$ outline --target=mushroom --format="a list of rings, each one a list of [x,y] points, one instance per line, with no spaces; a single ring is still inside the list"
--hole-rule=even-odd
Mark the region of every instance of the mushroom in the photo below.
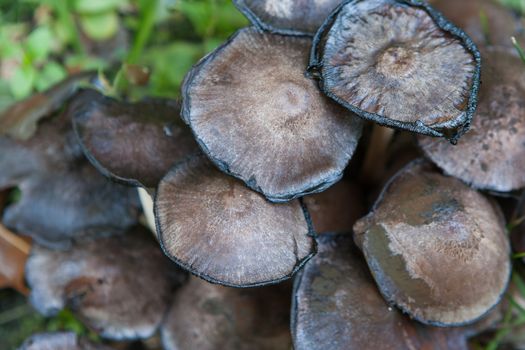
[[[156,99],[151,99],[136,103],[125,103],[103,95],[95,90],[85,90],[78,94],[73,100],[68,111],[73,121],[73,127],[86,156],[101,173],[116,181],[135,186],[155,187],[173,164],[198,150],[197,144],[188,128],[175,122],[180,112],[179,104],[175,101]]]
[[[447,326],[469,324],[482,317],[500,301],[508,283],[511,267],[509,259],[510,249],[503,216],[496,204],[454,178],[443,176],[428,163],[419,160],[411,163],[397,174],[384,189],[369,215],[358,221],[354,227],[356,238],[382,294],[389,303],[394,304],[420,322],[431,325]]]
[[[160,324],[168,307],[174,287],[183,282],[186,274],[174,267],[158,248],[156,243],[145,228],[135,227],[124,235],[78,240],[69,251],[54,251],[38,245],[34,246],[26,266],[27,281],[31,289],[30,300],[33,306],[43,315],[50,316],[67,306],[88,326],[106,338],[119,340],[126,339],[146,338],[152,335]]]
[[[99,174],[84,157],[71,129],[70,122],[63,114],[42,121],[35,135],[27,140],[16,140],[6,136],[0,136],[0,189],[8,189],[18,186],[22,193],[21,200],[8,206],[5,211],[3,221],[6,226],[14,231],[28,235],[35,239],[38,243],[50,246],[67,245],[75,233],[87,233],[92,229],[103,227],[111,227],[117,229],[124,229],[136,224],[139,213],[139,206],[137,196],[134,190],[112,183]]]
[[[253,28],[246,28],[239,31],[222,46],[199,62],[187,75],[183,87],[183,102],[182,117],[189,124],[205,154],[223,171],[244,181],[251,188],[262,193],[272,202],[284,202],[311,193],[321,192],[338,181],[354,152],[361,134],[362,122],[357,118],[322,95],[313,81],[305,77],[303,68],[307,63],[307,52],[311,44],[309,38],[262,33]]]
[[[483,55],[485,63],[482,78],[483,82],[480,94],[480,103],[470,131],[462,140],[460,147],[452,147],[446,143],[423,137],[419,137],[419,143],[427,156],[448,174],[458,178],[478,189],[483,189],[501,192],[507,192],[525,187],[525,145],[523,141],[525,137],[525,105],[522,100],[525,92],[525,73],[520,58],[504,48],[488,48],[483,50]]]
[[[236,289],[211,284],[197,278],[191,278],[190,282],[179,290],[175,295],[174,303],[161,328],[162,342],[165,350],[188,350],[195,349],[204,350],[227,349],[275,350],[289,350],[291,346],[289,327],[290,297],[290,287],[285,284],[254,289]]]
[[[274,33],[293,35],[314,35],[325,19],[330,13],[334,9],[340,4],[341,0],[304,0],[300,1],[288,0],[234,0],[233,2],[238,9],[256,26],[262,30]]]
[[[476,107],[481,60],[479,52],[472,41],[467,35],[444,18],[425,2],[414,0],[370,0],[366,1],[346,0],[325,22],[315,36],[310,59],[310,72],[320,79],[320,87],[327,95],[362,118],[387,126],[438,137],[446,137],[455,142],[467,129]]]
[[[291,324],[294,349],[299,350],[334,349],[446,349],[451,350],[468,349],[466,338],[474,334],[473,330],[465,328],[440,328],[423,325],[411,320],[396,310],[389,307],[380,294],[360,253],[353,243],[350,234],[328,234],[318,237],[319,252],[305,268],[298,275],[295,280],[292,302],[292,320]]]
[[[26,140],[30,138],[37,130],[37,125],[41,119],[51,116],[60,109],[67,100],[75,94],[81,84],[96,77],[96,72],[82,72],[73,75],[62,81],[54,85],[46,91],[35,94],[21,101],[14,104],[0,114],[0,137],[6,135],[15,139]]]
[[[155,202],[155,214],[159,240],[166,254],[185,269],[211,282],[229,286],[242,287],[250,287],[279,282],[292,276],[315,252],[314,234],[306,210],[298,200],[283,204],[272,204],[259,194],[249,189],[237,180],[220,172],[204,155],[198,155],[174,167],[159,184]]]
[[[51,332],[49,333],[42,333],[36,334],[27,339],[18,350],[109,350],[110,348],[102,344],[94,343],[72,332]]]

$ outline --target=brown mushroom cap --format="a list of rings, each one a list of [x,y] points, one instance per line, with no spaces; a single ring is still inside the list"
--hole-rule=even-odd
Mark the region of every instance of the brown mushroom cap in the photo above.
[[[126,339],[145,338],[151,336],[159,325],[168,307],[174,286],[184,280],[185,274],[173,266],[164,256],[148,231],[140,226],[123,235],[78,241],[67,251],[56,251],[35,245],[26,266],[27,281],[31,288],[30,302],[42,315],[51,316],[66,306],[70,307],[85,323],[106,338],[117,339]]]
[[[503,192],[507,192],[525,187],[525,105],[523,98],[525,91],[525,70],[519,57],[506,49],[491,48],[483,50],[484,64],[482,75],[483,84],[480,93],[480,102],[470,132],[464,136],[457,147],[430,138],[420,137],[418,142],[427,156],[448,174],[457,177],[476,188]]]
[[[356,240],[362,249],[368,264],[383,295],[389,302],[395,304],[414,318],[426,324],[441,325],[457,325],[470,323],[480,318],[499,302],[505,290],[510,276],[509,245],[501,212],[494,203],[454,178],[441,175],[428,163],[416,160],[398,173],[385,188],[370,214],[355,224]]]
[[[307,38],[277,35],[259,32],[253,28],[245,28],[236,33],[227,43],[205,58],[187,75],[183,88],[183,117],[190,126],[205,153],[221,170],[246,182],[249,187],[262,193],[271,201],[282,202],[311,193],[320,192],[338,181],[352,156],[361,134],[363,122],[324,96],[313,81],[305,77],[304,72],[311,40]]]
[[[519,16],[503,6],[498,1],[490,0],[435,0],[430,3],[452,22],[456,25],[461,28],[479,45],[496,45],[500,46],[513,47],[511,36],[516,36],[521,44],[525,43],[525,37],[520,31],[522,24],[520,23]]]
[[[173,164],[198,150],[198,146],[188,128],[175,122],[180,114],[180,108],[177,102],[168,100],[147,100],[136,103],[125,103],[103,95],[95,90],[85,90],[76,96],[68,110],[68,114],[72,117],[74,129],[87,157],[100,172],[109,177],[125,184],[140,185],[148,187],[155,187]]]
[[[18,350],[109,350],[110,348],[102,344],[96,344],[72,332],[56,332],[52,333],[41,333],[33,335],[24,342]]]
[[[291,291],[287,284],[251,289],[238,289],[220,286],[211,284],[197,278],[192,278],[188,284],[180,289],[175,295],[175,301],[161,328],[161,332],[164,349],[169,350],[189,350],[193,349],[206,350],[226,349],[251,350],[288,350],[291,346],[289,327],[290,297]]]
[[[457,132],[467,125],[475,109],[479,80],[480,58],[476,47],[464,33],[441,17],[426,2],[395,0],[373,0],[363,1],[347,0],[332,17],[328,19],[315,37],[310,68],[319,72],[324,92],[361,117],[387,126],[405,129],[433,136],[446,136],[447,132]]]
[[[379,293],[361,254],[352,242],[351,235],[341,235],[327,234],[319,237],[319,252],[298,276],[295,281],[292,311],[292,332],[295,350],[338,349],[444,349],[453,350],[468,349],[466,339],[471,332],[462,328],[445,329],[421,325],[389,307]]]
[[[300,1],[294,0],[234,0],[233,2],[241,12],[243,12],[250,21],[259,28],[275,33],[297,35],[305,34],[312,35],[316,32],[330,12],[340,4],[342,0],[304,0]]]
[[[17,140],[0,135],[0,189],[8,189],[18,186],[22,192],[21,200],[7,207],[3,219],[4,225],[16,231],[31,236],[39,243],[47,245],[67,244],[74,234],[87,232],[91,229],[106,227],[124,229],[136,224],[139,213],[139,204],[135,190],[112,183],[99,174],[84,157],[79,146],[76,142],[69,122],[63,114],[41,123],[35,135],[27,141]]]
[[[306,211],[298,200],[283,204],[272,204],[259,194],[249,189],[237,180],[220,172],[201,154],[192,158],[172,169],[159,185],[155,203],[155,214],[159,239],[166,254],[180,265],[198,276],[215,283],[239,287],[256,286],[275,282],[288,278],[298,270],[315,252],[315,244]]]

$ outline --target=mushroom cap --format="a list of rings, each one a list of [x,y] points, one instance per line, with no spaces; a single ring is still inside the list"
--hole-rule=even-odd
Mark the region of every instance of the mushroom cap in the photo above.
[[[283,284],[253,289],[238,289],[215,285],[193,277],[189,283],[180,289],[175,295],[174,302],[161,328],[161,332],[164,349],[169,350],[188,350],[192,349],[207,350],[225,349],[250,350],[289,350],[291,346],[289,327],[290,299],[291,290],[287,284]]]
[[[72,332],[55,332],[51,333],[41,333],[33,335],[24,342],[18,350],[109,350],[110,348],[102,344],[96,344]]]
[[[507,192],[525,187],[525,113],[525,104],[522,99],[525,92],[525,70],[521,68],[523,64],[518,56],[503,48],[490,48],[483,51],[484,63],[482,77],[483,83],[480,92],[480,102],[469,133],[464,136],[457,147],[430,138],[420,137],[419,144],[429,158],[448,174],[458,178],[476,188],[502,192]]]
[[[502,214],[499,208],[485,197],[456,179],[441,175],[428,163],[419,160],[411,163],[397,174],[384,189],[370,214],[355,224],[356,241],[361,248],[381,292],[387,301],[396,305],[415,319],[426,324],[444,326],[469,324],[482,317],[499,302],[506,288],[511,271],[509,243]]]
[[[164,256],[146,228],[136,227],[125,234],[78,241],[68,251],[54,251],[35,244],[26,266],[26,274],[28,283],[31,288],[30,301],[39,312],[46,316],[53,315],[66,306],[70,307],[86,325],[92,328],[104,337],[112,339],[126,339],[147,338],[153,334],[161,322],[170,302],[174,286],[181,283],[185,278],[185,274],[174,266]]]
[[[305,268],[298,275],[295,280],[292,307],[292,334],[295,350],[337,349],[446,349],[453,350],[468,349],[466,339],[469,334],[467,330],[459,328],[448,329],[425,326],[411,320],[395,309],[390,308],[379,293],[361,254],[352,242],[351,234],[341,235],[328,234],[318,237],[319,252]]]
[[[109,227],[116,229],[124,229],[136,223],[140,212],[136,192],[132,189],[110,182],[98,173],[84,157],[71,129],[70,123],[63,114],[42,122],[34,136],[27,140],[17,140],[4,136],[0,136],[0,189],[8,189],[18,186],[22,192],[21,200],[7,207],[3,217],[4,224],[9,228],[32,237],[39,243],[49,246],[63,245],[68,244],[73,235],[81,233],[87,234],[90,229]]]
[[[261,195],[249,189],[239,181],[220,172],[202,154],[189,159],[173,168],[159,184],[155,202],[155,213],[159,240],[166,254],[173,260],[194,274],[211,282],[236,287],[248,287],[274,283],[291,277],[315,252],[315,243],[308,215],[299,200],[281,204],[270,203]]]
[[[320,192],[338,181],[352,156],[361,134],[362,121],[321,94],[315,82],[304,76],[304,68],[307,64],[307,53],[311,43],[309,38],[262,33],[253,28],[246,28],[237,32],[228,42],[198,63],[188,74],[183,85],[183,118],[191,127],[203,151],[221,170],[246,182],[249,187],[264,194],[270,201],[283,202],[311,193]]]
[[[346,0],[325,22],[314,38],[309,69],[320,76],[322,90],[330,97],[361,117],[383,125],[433,136],[448,137],[453,141],[466,131],[476,107],[481,60],[477,48],[468,36],[445,19],[425,2],[414,0],[372,0],[366,1]]]
[[[489,0],[433,0],[430,4],[439,11],[453,23],[464,30],[473,40],[477,44],[481,46],[488,45],[495,45],[509,47],[513,47],[511,36],[515,36],[522,45],[525,43],[525,38],[521,30],[522,25],[519,16],[515,14],[510,10],[497,1]]]
[[[275,33],[291,35],[314,35],[325,19],[341,2],[341,0],[261,0],[232,0],[235,5],[254,25],[263,30]]]
[[[70,105],[68,112],[73,121],[73,127],[87,157],[96,168],[103,174],[119,182],[136,186],[155,187],[161,179],[168,171],[174,163],[184,158],[189,154],[197,152],[198,147],[189,129],[183,124],[175,122],[180,112],[179,104],[175,101],[170,100],[152,99],[136,103],[121,102],[103,95],[95,90],[85,90],[77,95]]]

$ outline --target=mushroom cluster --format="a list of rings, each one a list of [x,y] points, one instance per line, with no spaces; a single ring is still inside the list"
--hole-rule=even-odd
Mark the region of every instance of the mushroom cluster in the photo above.
[[[472,1],[371,0],[317,1],[233,0],[254,26],[241,29],[219,47],[199,61],[187,74],[182,85],[182,101],[150,98],[135,102],[108,96],[94,86],[67,90],[55,87],[42,95],[52,101],[42,116],[23,105],[9,109],[0,119],[14,125],[38,125],[33,132],[19,133],[13,125],[0,132],[0,190],[19,188],[22,199],[7,206],[2,222],[16,233],[30,235],[35,242],[26,267],[31,303],[46,316],[68,306],[87,326],[108,340],[148,339],[159,328],[164,349],[288,349],[292,343],[295,349],[468,349],[468,339],[492,328],[502,315],[502,302],[512,273],[511,255],[525,240],[519,232],[511,244],[506,227],[523,207],[525,180],[525,67],[510,45],[492,46],[499,36],[520,36],[510,11],[493,3]],[[23,349],[33,349],[36,342],[72,343],[64,348],[95,348],[70,334],[47,334],[28,341]],[[481,10],[495,20],[489,35],[474,13]],[[147,216],[154,239],[139,222]],[[144,216],[140,216],[136,187],[139,191]],[[65,109],[57,109],[57,90]],[[293,287],[285,281],[296,275]],[[453,17],[462,10],[466,17]]]

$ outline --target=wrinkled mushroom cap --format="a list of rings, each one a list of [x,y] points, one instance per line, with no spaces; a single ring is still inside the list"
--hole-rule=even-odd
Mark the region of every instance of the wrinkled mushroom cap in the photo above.
[[[271,201],[282,202],[310,193],[322,191],[339,180],[355,149],[361,134],[362,124],[360,120],[322,95],[314,81],[305,77],[304,70],[311,41],[307,38],[285,36],[259,32],[253,28],[245,28],[236,33],[228,42],[205,58],[187,74],[183,88],[183,117],[192,129],[203,150],[220,169],[246,182],[248,186],[262,193]]]
[[[469,188],[458,180],[441,175],[428,163],[415,161],[399,172],[386,187],[369,215],[356,223],[354,228],[358,242],[383,296],[391,303],[395,304],[414,318],[426,324],[441,325],[458,325],[471,323],[480,318],[499,302],[506,287],[510,276],[509,244],[501,211],[483,195]]]
[[[261,0],[233,0],[234,3],[240,11],[244,13],[253,24],[262,29],[274,33],[297,35],[305,34],[308,35],[313,35],[321,25],[330,12],[340,4],[341,0]]]
[[[306,211],[298,200],[283,204],[272,204],[259,194],[249,189],[241,182],[217,170],[202,154],[192,158],[172,169],[159,185],[155,203],[155,213],[159,238],[165,252],[172,259],[193,273],[209,281],[225,285],[241,287],[256,286],[275,282],[288,278],[300,268],[315,253],[315,244]]]
[[[31,289],[30,300],[33,306],[45,316],[49,316],[68,306],[89,326],[106,338],[115,339],[132,339],[149,337],[155,332],[167,310],[174,286],[183,281],[185,275],[171,264],[163,255],[158,246],[146,229],[137,227],[124,235],[78,241],[69,251],[55,251],[35,245],[26,266],[27,281]]]
[[[119,102],[94,90],[85,90],[75,97],[68,110],[68,114],[72,119],[76,135],[87,157],[98,170],[105,175],[120,182],[133,185],[142,185],[148,187],[155,187],[173,164],[192,153],[197,152],[198,148],[189,129],[185,126],[176,123],[181,109],[176,101],[164,100],[147,100],[136,103]]]
[[[104,345],[95,343],[83,338],[72,332],[56,332],[54,333],[41,333],[33,335],[24,342],[18,350],[109,350],[110,348]]]
[[[461,134],[460,129],[468,124],[474,112],[479,81],[480,57],[476,47],[464,33],[441,17],[426,3],[419,1],[385,0],[373,0],[363,1],[347,0],[325,23],[316,36],[310,62],[311,70],[319,72],[323,90],[331,97],[361,117],[381,124],[434,136],[445,136],[457,132]]]
[[[289,328],[290,296],[290,289],[286,284],[252,289],[238,289],[214,285],[197,278],[192,278],[189,283],[176,293],[174,303],[161,328],[163,345],[166,350],[190,350],[194,349],[205,350],[227,349],[248,350],[290,350],[291,342]]]
[[[319,252],[296,278],[294,288],[292,312],[292,331],[295,350],[340,349],[434,349],[463,350],[468,349],[466,341],[469,331],[460,328],[452,329],[437,328],[421,325],[405,316],[395,309],[389,307],[379,293],[361,254],[352,242],[351,235],[341,235],[327,234],[319,237]]]
[[[525,71],[519,57],[506,49],[491,48],[483,51],[484,63],[482,78],[483,83],[480,93],[480,102],[470,131],[461,140],[457,147],[430,138],[420,137],[418,142],[428,157],[447,173],[462,180],[476,188],[503,192],[507,192],[525,187],[525,105],[523,98],[525,91]]]

